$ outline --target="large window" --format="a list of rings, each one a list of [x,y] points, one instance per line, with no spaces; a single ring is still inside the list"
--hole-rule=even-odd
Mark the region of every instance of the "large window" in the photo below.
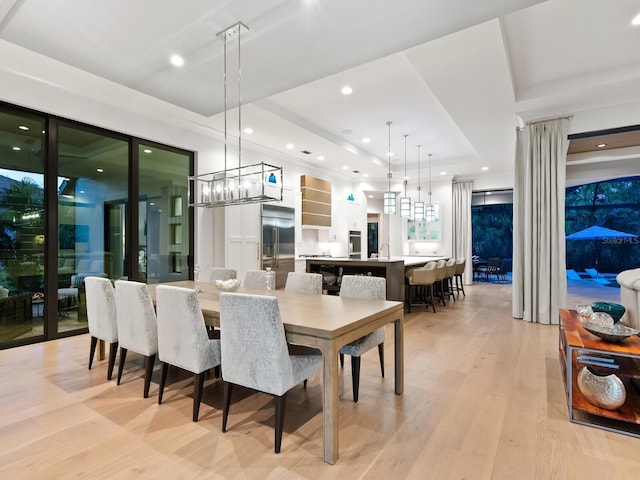
[[[640,235],[640,177],[629,177],[586,184],[566,189],[566,231],[568,235],[596,226],[616,231],[604,236],[589,238],[585,240],[568,240],[566,249],[567,255],[567,268],[580,272],[593,269],[600,273],[614,274],[626,269],[640,267],[640,242],[638,238],[618,234]]]
[[[84,280],[89,275],[154,282],[191,278],[193,249],[193,213],[189,207],[188,178],[194,171],[194,153],[142,140],[129,136],[0,103],[0,349],[87,331],[86,303]]]
[[[43,335],[44,301],[44,148],[45,118],[33,115],[12,113],[0,110],[0,343]]]

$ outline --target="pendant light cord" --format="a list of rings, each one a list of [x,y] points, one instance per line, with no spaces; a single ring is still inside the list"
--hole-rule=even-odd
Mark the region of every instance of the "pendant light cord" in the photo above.
[[[407,139],[408,135],[406,133],[404,136],[405,141],[404,146],[404,165],[405,169],[404,174],[404,197],[407,197],[407,185],[408,181],[407,172]]]
[[[417,189],[418,193],[418,202],[422,201],[421,200],[421,189],[420,170],[420,153],[421,145],[417,145],[418,155],[418,185]]]

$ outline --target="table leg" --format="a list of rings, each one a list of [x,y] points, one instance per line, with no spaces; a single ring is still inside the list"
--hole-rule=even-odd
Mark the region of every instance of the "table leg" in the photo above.
[[[320,346],[323,356],[323,460],[330,464],[334,464],[338,460],[339,452],[338,439],[339,435],[338,414],[338,350],[333,342],[328,342],[328,344]]]
[[[395,393],[399,395],[403,394],[404,388],[404,358],[403,351],[404,353],[403,342],[403,313],[401,313],[402,317],[394,321],[394,327],[395,371]]]

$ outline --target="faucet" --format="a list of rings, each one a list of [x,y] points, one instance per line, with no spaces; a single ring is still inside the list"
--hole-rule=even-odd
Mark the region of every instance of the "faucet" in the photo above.
[[[380,255],[382,258],[382,253],[384,249],[385,245],[387,248],[387,259],[390,259],[390,248],[389,243],[385,243],[387,242],[383,243],[382,242],[380,249],[379,248]]]

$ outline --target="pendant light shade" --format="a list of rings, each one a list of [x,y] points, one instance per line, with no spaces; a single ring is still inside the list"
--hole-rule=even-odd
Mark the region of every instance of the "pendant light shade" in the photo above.
[[[411,198],[407,196],[407,185],[408,181],[407,172],[407,139],[408,135],[405,134],[404,137],[405,140],[404,159],[405,172],[403,184],[404,186],[404,196],[400,198],[400,213],[401,217],[410,217],[412,213],[412,205]]]
[[[384,214],[396,214],[396,193],[391,191],[391,180],[392,176],[390,162],[391,164],[391,138],[390,127],[392,122],[387,122],[388,130],[388,172],[387,176],[388,180],[388,191],[384,195],[383,206],[383,210]]]
[[[425,217],[425,204],[421,200],[421,194],[420,171],[420,153],[421,145],[417,145],[418,155],[418,184],[417,188],[418,196],[418,201],[414,203],[414,221],[424,221]]]

